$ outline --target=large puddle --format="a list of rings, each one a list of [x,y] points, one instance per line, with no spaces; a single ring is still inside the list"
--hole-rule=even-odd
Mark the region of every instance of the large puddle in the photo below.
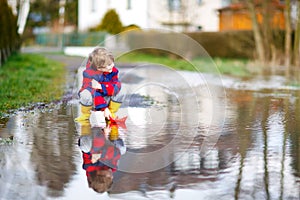
[[[126,125],[119,129],[119,133],[128,151],[121,156],[117,171],[113,175],[113,184],[109,193],[98,194],[89,188],[86,173],[82,166],[82,153],[77,143],[84,128],[73,121],[79,111],[78,99],[75,99],[25,113],[21,112],[11,117],[7,123],[1,125],[0,132],[1,139],[0,154],[0,199],[159,199],[296,199],[300,199],[300,88],[288,84],[286,79],[281,76],[258,77],[246,80],[187,72],[176,72],[166,68],[142,65],[133,69],[121,69],[121,78],[126,95],[122,106],[118,113],[120,117],[127,116]]]

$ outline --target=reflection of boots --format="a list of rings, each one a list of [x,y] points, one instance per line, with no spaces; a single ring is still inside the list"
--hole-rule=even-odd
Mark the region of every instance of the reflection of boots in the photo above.
[[[119,136],[118,127],[117,125],[110,125],[111,131],[109,135],[109,139],[112,140],[117,140]]]
[[[90,111],[92,108],[92,106],[85,106],[81,105],[81,115],[79,117],[75,118],[75,121],[79,122],[81,121],[85,121],[89,120],[90,114],[91,114]]]
[[[87,120],[83,121],[81,121],[79,122],[80,126],[80,135],[83,136],[91,134],[91,125],[89,121]]]
[[[114,118],[116,117],[116,114],[115,114],[119,109],[121,105],[121,103],[112,101],[110,101],[109,106],[110,107],[108,107],[111,113],[113,119]]]

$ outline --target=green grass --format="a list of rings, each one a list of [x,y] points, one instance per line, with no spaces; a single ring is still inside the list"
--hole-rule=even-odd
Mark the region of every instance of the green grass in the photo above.
[[[234,76],[243,77],[251,75],[249,70],[247,69],[248,67],[247,65],[249,61],[245,59],[237,59],[219,58],[213,58],[214,61],[221,74],[225,74]]]
[[[247,68],[248,61],[244,59],[235,59],[213,58],[206,57],[202,58],[196,58],[189,61],[183,59],[179,59],[166,56],[155,56],[148,54],[138,53],[135,52],[131,53],[125,54],[117,58],[117,62],[124,63],[143,62],[152,63],[164,65],[177,70],[199,71],[200,72],[213,73],[217,74],[217,73],[243,77],[251,75]]]
[[[48,59],[40,55],[34,54],[17,54],[10,57],[8,61],[4,65],[0,67],[0,116],[2,115],[11,109],[15,109],[30,104],[30,103],[41,102],[47,103],[56,100],[61,99],[64,91],[65,75],[66,71],[62,64]]]

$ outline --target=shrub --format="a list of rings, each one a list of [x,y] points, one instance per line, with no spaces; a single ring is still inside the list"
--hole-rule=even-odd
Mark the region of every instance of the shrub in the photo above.
[[[98,26],[93,29],[90,30],[94,31],[105,31],[112,34],[117,34],[123,31],[123,26],[117,13],[115,10],[116,9],[111,9],[107,11],[103,18],[101,22]]]
[[[140,30],[142,29],[138,26],[134,24],[130,24],[132,25],[129,25],[123,28],[124,31],[131,31]]]

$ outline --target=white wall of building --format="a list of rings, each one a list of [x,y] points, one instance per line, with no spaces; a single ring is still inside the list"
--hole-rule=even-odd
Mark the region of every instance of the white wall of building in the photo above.
[[[198,25],[202,26],[202,30],[205,31],[218,31],[219,29],[219,18],[217,10],[218,9],[222,7],[222,0],[204,0],[201,2],[203,2],[201,6],[199,6],[198,11],[197,22]]]
[[[110,8],[112,8],[116,9],[117,13],[118,13],[122,23],[125,26],[132,25],[130,24],[135,24],[141,27],[148,27],[148,19],[147,14],[148,6],[147,8],[148,2],[148,0],[111,0],[110,3]],[[129,2],[131,2],[131,5],[128,5],[128,1]]]
[[[223,6],[224,0],[200,0],[202,1],[196,0],[181,0],[182,5],[182,9],[180,12],[172,11],[174,12],[169,11],[168,0],[150,0],[149,3],[149,8],[148,15],[151,19],[149,20],[149,24],[151,28],[158,28],[169,27],[161,25],[167,23],[186,22],[190,24],[190,25],[186,31],[194,31],[198,30],[198,26],[201,26],[203,31],[219,31],[219,19],[217,10]],[[176,26],[172,27],[176,30]]]
[[[79,0],[79,23],[78,25],[79,31],[86,31],[91,27],[98,25],[105,14],[108,10],[114,8],[117,12],[123,25],[126,26],[131,24],[135,24],[144,29],[155,29],[172,28],[171,26],[162,25],[167,23],[186,22],[192,25],[186,31],[196,31],[198,26],[201,26],[203,31],[219,31],[219,21],[217,9],[221,8],[224,4],[225,0],[181,0],[183,6],[185,3],[184,13],[180,13],[175,11],[170,12],[169,7],[168,0],[95,0]],[[174,25],[172,29],[177,29]],[[176,30],[180,32],[180,29]]]
[[[115,9],[119,16],[124,27],[131,24],[135,24],[141,27],[146,28],[148,27],[148,23],[147,10],[148,0],[130,0],[132,1],[124,0],[79,0],[79,14],[78,25],[79,31],[87,31],[89,27],[93,27],[99,24],[107,11],[110,9]],[[127,4],[130,2],[131,6]]]
[[[89,28],[99,24],[103,14],[102,13],[106,12],[107,8],[107,4],[106,1],[85,0],[84,0],[79,0],[78,3],[78,27],[79,31],[87,31],[88,29]]]

